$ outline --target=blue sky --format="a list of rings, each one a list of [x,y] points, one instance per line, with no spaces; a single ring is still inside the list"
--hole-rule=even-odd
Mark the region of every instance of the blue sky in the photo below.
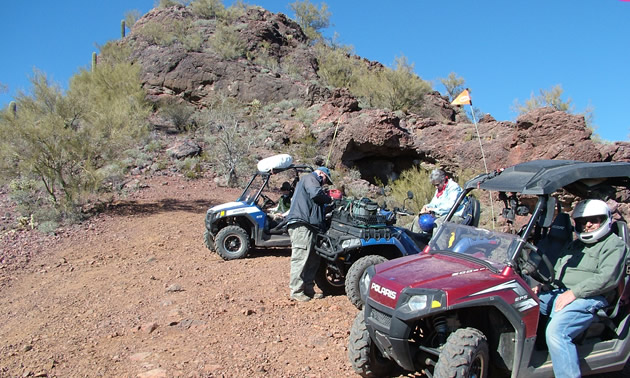
[[[516,98],[522,103],[534,94],[561,84],[564,91],[563,100],[571,100],[576,114],[592,108],[597,135],[608,141],[627,141],[630,134],[630,118],[627,114],[630,83],[630,2],[615,0],[487,0],[483,1],[455,0],[450,1],[412,0],[390,2],[371,0],[340,0],[327,2],[331,15],[331,27],[323,32],[328,38],[337,32],[339,43],[353,46],[356,54],[392,67],[397,57],[403,56],[414,65],[416,73],[433,84],[434,89],[445,92],[439,80],[452,72],[465,79],[475,107],[499,120],[514,121],[517,115],[510,110]],[[0,21],[1,40],[0,81],[7,90],[0,94],[0,107],[6,106],[18,90],[29,91],[29,80],[35,68],[47,74],[50,79],[65,88],[71,76],[82,67],[89,67],[92,52],[98,51],[96,46],[120,37],[120,22],[126,11],[137,9],[142,15],[155,6],[155,0],[60,1],[34,0],[29,2],[11,1],[4,5]],[[282,12],[293,17],[288,4],[293,1],[263,0],[250,0],[246,3],[259,5],[273,12]],[[310,1],[318,6],[321,1]]]

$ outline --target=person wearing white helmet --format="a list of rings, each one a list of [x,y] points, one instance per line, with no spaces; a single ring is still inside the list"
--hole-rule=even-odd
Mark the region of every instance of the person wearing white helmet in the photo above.
[[[598,310],[606,306],[617,285],[623,265],[625,242],[611,231],[613,219],[607,204],[602,200],[588,199],[578,203],[572,214],[577,238],[564,248],[554,266],[556,284],[557,288],[539,294],[541,314],[549,317],[545,335],[554,370],[555,377],[580,377],[581,375],[576,347],[572,340],[587,329]]]

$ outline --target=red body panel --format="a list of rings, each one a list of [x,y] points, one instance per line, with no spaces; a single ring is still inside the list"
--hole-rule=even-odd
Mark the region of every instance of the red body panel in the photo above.
[[[395,308],[401,291],[407,287],[411,288],[438,289],[446,292],[447,298],[446,308],[462,304],[469,301],[492,297],[501,297],[505,303],[513,306],[521,313],[522,319],[526,326],[527,337],[535,336],[539,312],[538,301],[535,295],[519,275],[515,274],[512,269],[507,269],[500,273],[495,273],[482,264],[442,254],[427,255],[423,254],[396,259],[377,265],[376,270],[377,274],[373,277],[370,289],[370,298],[375,301],[390,308]]]

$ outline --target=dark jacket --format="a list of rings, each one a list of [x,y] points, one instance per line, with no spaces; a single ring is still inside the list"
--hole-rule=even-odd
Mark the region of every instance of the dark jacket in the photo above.
[[[301,224],[310,226],[323,231],[325,230],[325,205],[331,203],[332,199],[323,189],[318,177],[314,172],[301,177],[296,187],[291,201],[291,205],[289,213],[287,217],[288,224]]]

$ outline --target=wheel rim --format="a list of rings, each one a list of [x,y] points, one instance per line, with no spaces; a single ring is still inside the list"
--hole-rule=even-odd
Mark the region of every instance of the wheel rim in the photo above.
[[[241,249],[242,245],[240,238],[238,236],[232,235],[234,236],[229,236],[225,239],[224,243],[224,247],[226,251],[233,253],[237,252]]]
[[[469,376],[471,378],[479,378],[482,376],[482,372],[484,367],[484,363],[483,359],[479,356],[476,356],[472,363],[470,367]]]
[[[345,287],[345,278],[340,276],[338,273],[328,268],[326,268],[326,279],[331,286],[338,287]]]

